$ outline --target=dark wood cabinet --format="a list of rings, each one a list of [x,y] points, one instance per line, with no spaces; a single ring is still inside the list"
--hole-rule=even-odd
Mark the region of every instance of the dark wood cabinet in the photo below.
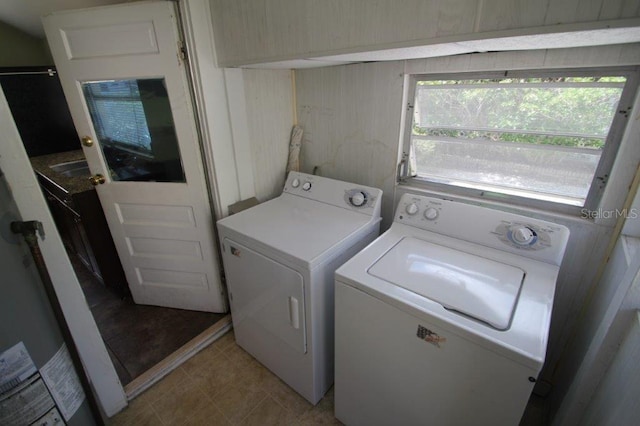
[[[89,190],[71,194],[52,188],[47,179],[39,176],[42,189],[59,232],[66,247],[79,258],[82,263],[105,285],[123,297],[130,295],[128,285],[99,200],[95,190]]]

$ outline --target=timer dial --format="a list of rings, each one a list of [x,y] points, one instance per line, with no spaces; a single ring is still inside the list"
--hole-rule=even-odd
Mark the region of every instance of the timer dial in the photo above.
[[[302,188],[304,191],[308,191],[310,190],[312,186],[311,182],[307,181],[303,183]]]
[[[361,191],[359,191],[354,194],[349,199],[351,204],[356,207],[360,207],[364,205],[366,202],[367,198],[366,194]]]
[[[418,211],[419,209],[416,203],[409,203],[405,208],[406,213],[411,216],[415,215]]]
[[[430,207],[425,210],[424,215],[425,219],[430,220],[434,220],[438,217],[439,213],[437,209],[432,207]]]
[[[536,238],[536,233],[530,228],[526,226],[522,225],[519,225],[512,227],[510,231],[512,239],[516,244],[524,246],[532,244]]]
[[[295,188],[299,187],[300,183],[300,180],[297,178],[295,178],[292,182],[292,187]]]

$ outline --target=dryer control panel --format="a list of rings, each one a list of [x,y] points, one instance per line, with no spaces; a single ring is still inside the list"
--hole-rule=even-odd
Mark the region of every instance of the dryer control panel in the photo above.
[[[380,215],[382,192],[380,189],[359,185],[315,175],[311,175],[299,172],[289,172],[289,174],[283,190],[283,193],[299,196],[339,207],[348,209],[376,217]]]
[[[455,238],[517,254],[539,260],[559,265],[569,237],[569,230],[564,226],[542,220],[506,212],[482,206],[455,201],[405,193],[401,196],[394,218],[394,223],[401,223]]]

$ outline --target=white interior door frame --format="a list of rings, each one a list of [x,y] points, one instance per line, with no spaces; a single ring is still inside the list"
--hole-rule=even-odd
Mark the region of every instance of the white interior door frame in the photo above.
[[[239,69],[222,69],[217,66],[214,37],[209,0],[181,0],[179,4],[186,45],[189,53],[189,63],[194,93],[195,108],[201,130],[203,154],[206,162],[208,179],[214,190],[213,201],[216,217],[219,219],[228,216],[228,206],[238,201],[255,196],[255,189],[251,148],[248,132],[248,124],[244,94],[243,70]]]
[[[13,190],[17,206],[26,219],[41,221],[48,232],[45,240],[41,242],[42,252],[67,321],[99,403],[107,416],[113,416],[127,406],[127,397],[117,375],[87,304],[56,228],[31,167],[3,93],[0,90],[0,129],[5,137],[0,145],[0,166]],[[210,10],[208,0],[185,0],[180,3],[195,86],[197,110],[203,135],[203,147],[210,182],[214,189],[213,196],[214,209],[218,218],[227,216],[227,205],[255,195],[253,171],[251,167],[242,168],[241,164],[251,164],[251,153],[249,141],[240,139],[234,142],[232,127],[242,128],[242,123],[246,123],[246,110],[238,109],[239,115],[231,117],[228,100],[229,94],[238,93],[232,84],[228,89],[223,69],[217,67]],[[241,74],[242,70],[227,70],[228,73]],[[241,78],[236,78],[235,84],[243,83]]]
[[[43,18],[44,27],[79,137],[87,134],[97,142],[92,146],[82,147],[92,173],[102,174],[106,179],[96,188],[134,300],[138,304],[142,304],[211,312],[225,312],[227,308],[221,281],[214,230],[215,218],[209,201],[214,194],[206,184],[198,131],[194,119],[190,85],[180,53],[181,38],[178,30],[176,10],[172,2],[159,1],[155,2],[136,2],[106,7],[53,13]],[[144,110],[151,130],[152,125],[163,129],[151,135],[151,146],[142,149],[141,158],[149,151],[157,166],[177,163],[183,177],[167,179],[150,174],[157,169],[141,163],[133,152],[109,141],[121,137],[103,132],[101,123],[111,123],[114,117],[106,110],[95,110],[85,89],[107,90],[110,81],[120,82],[133,80],[162,85],[145,93],[140,89],[143,104],[156,105]],[[156,104],[161,100],[150,97],[158,90],[166,93],[165,110]],[[131,164],[148,174],[141,178],[129,178]],[[165,131],[173,132],[175,141],[162,135]],[[118,143],[131,143],[125,137]],[[99,115],[112,118],[105,121]]]
[[[42,222],[46,235],[39,243],[49,274],[80,356],[101,407],[107,416],[111,416],[123,409],[127,404],[127,399],[116,372],[89,308],[53,220],[30,163],[3,92],[0,89],[0,131],[3,135],[3,140],[0,144],[0,168],[5,175],[20,213],[24,220],[36,220]]]

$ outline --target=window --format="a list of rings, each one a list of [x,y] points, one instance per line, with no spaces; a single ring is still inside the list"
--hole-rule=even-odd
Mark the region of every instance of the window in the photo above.
[[[82,84],[83,91],[101,150],[109,170],[111,179],[115,181],[151,181],[184,183],[185,179],[170,103],[164,79],[158,78],[119,80],[88,82]]]
[[[122,80],[120,81],[108,81],[85,84],[83,87],[86,99],[91,110],[92,117],[95,117],[96,130],[101,140],[122,144],[137,151],[151,152],[151,139],[141,98],[137,80]]]
[[[636,69],[617,69],[605,71],[579,70],[556,72],[506,72],[489,74],[414,76],[411,80],[414,95],[409,107],[404,151],[406,163],[400,179],[439,190],[480,197],[507,200],[514,203],[567,212],[595,206],[600,199],[616,154],[637,83]]]

